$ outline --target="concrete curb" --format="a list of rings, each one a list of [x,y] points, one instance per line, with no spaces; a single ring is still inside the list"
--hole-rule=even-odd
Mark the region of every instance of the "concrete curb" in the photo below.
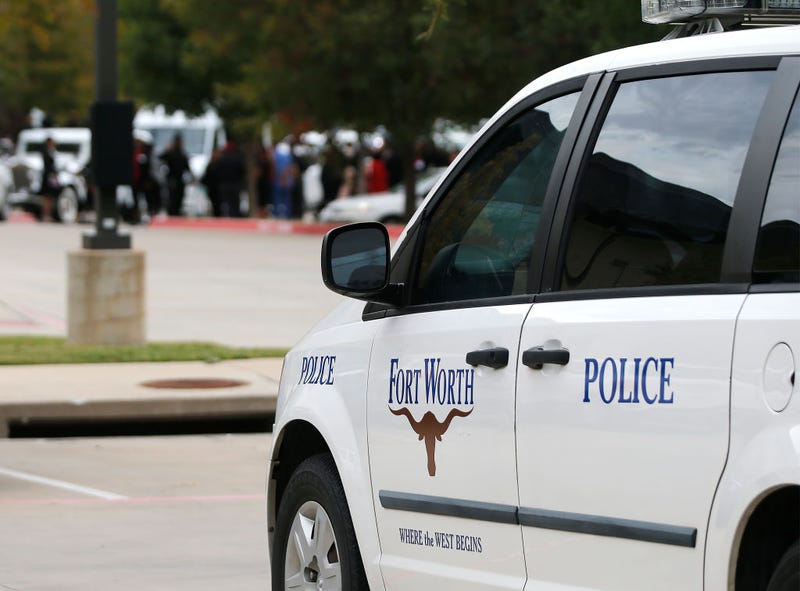
[[[2,384],[0,388],[0,437],[8,437],[10,425],[39,423],[141,420],[162,420],[243,418],[268,415],[275,412],[282,359],[252,359],[227,361],[211,364],[200,362],[20,366],[2,367]],[[224,379],[242,382],[241,386],[207,389],[157,389],[145,387],[142,383],[154,380],[184,379],[188,377],[203,379]]]

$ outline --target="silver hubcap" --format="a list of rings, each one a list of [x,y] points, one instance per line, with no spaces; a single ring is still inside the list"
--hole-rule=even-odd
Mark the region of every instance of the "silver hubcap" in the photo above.
[[[294,518],[288,539],[285,563],[285,586],[286,590],[317,591],[342,591],[341,574],[338,549],[334,531],[328,515],[320,504],[314,501],[308,501],[302,505]]]
[[[65,188],[60,194],[57,201],[57,205],[59,217],[60,220],[65,223],[73,223],[77,221],[78,211],[77,196],[73,189],[69,188]]]

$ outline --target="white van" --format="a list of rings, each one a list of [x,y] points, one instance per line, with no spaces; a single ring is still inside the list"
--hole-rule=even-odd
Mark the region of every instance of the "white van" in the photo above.
[[[184,149],[187,154],[192,177],[187,185],[183,206],[186,215],[195,216],[209,215],[211,209],[210,202],[203,186],[199,181],[207,168],[214,150],[224,146],[226,139],[223,121],[213,109],[208,109],[200,116],[190,116],[180,110],[169,114],[164,107],[160,105],[153,107],[143,107],[136,112],[134,119],[134,128],[146,131],[152,135],[154,161],[170,144],[178,133],[182,136]],[[165,176],[164,171],[156,171],[162,184]]]
[[[292,349],[284,360],[269,469],[269,526],[273,591],[340,589],[352,591],[798,591],[800,585],[800,214],[800,26],[679,38],[597,55],[549,72],[527,85],[492,118],[431,190],[391,252],[386,227],[372,221],[336,228],[323,241],[322,274],[326,286],[348,298]],[[683,19],[690,4],[706,15],[750,0],[644,1],[643,7],[675,6]]]

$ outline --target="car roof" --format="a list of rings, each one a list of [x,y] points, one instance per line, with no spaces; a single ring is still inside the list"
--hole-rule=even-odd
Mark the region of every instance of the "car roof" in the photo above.
[[[85,142],[90,140],[91,136],[90,128],[32,128],[23,130],[19,133],[19,142],[26,141],[45,141],[43,140],[51,136],[56,142]]]
[[[757,28],[731,32],[706,34],[633,46],[596,55],[579,60],[553,70],[535,79],[514,96],[505,106],[498,115],[520,100],[548,86],[566,80],[597,72],[618,70],[640,66],[733,57],[800,54],[800,25],[780,27]]]

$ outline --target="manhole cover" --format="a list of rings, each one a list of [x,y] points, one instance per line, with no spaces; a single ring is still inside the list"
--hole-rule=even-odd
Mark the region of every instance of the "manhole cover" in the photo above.
[[[201,378],[179,378],[177,379],[172,379],[154,380],[142,382],[141,385],[149,388],[170,389],[202,389],[225,388],[237,387],[247,385],[248,382],[239,380],[227,379]]]

